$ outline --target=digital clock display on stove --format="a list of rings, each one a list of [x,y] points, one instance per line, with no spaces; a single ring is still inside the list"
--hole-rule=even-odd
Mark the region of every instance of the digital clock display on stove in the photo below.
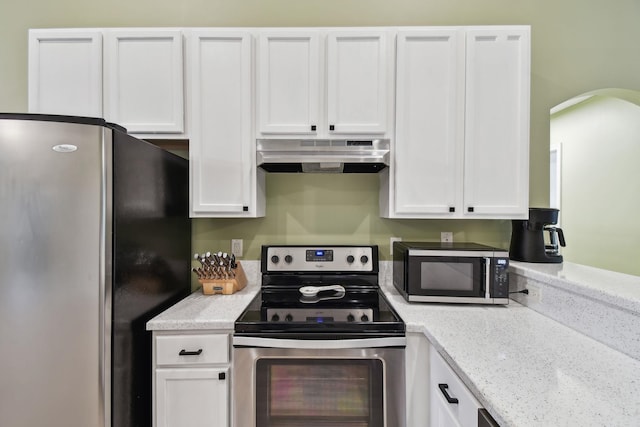
[[[333,250],[314,249],[312,250],[306,250],[306,262],[333,262]]]

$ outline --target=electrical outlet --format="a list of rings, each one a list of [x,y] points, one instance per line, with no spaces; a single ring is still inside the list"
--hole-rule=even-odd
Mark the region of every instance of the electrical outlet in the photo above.
[[[242,257],[243,255],[243,240],[241,239],[232,239],[231,242],[231,252],[237,257]]]
[[[452,243],[453,241],[453,232],[441,232],[441,242],[444,243]]]
[[[402,238],[400,237],[390,237],[390,255],[393,255],[393,246],[394,242],[398,241],[402,241]]]
[[[542,300],[542,292],[541,288],[535,285],[528,284],[525,288],[529,291],[526,297],[528,302],[533,303],[540,303]]]

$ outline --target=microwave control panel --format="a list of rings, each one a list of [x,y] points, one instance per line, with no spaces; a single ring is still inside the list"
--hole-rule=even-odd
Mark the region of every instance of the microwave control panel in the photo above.
[[[501,257],[496,257],[492,259],[494,270],[493,279],[493,283],[491,297],[494,298],[509,298],[509,286],[508,273],[507,271],[509,263],[509,259]]]

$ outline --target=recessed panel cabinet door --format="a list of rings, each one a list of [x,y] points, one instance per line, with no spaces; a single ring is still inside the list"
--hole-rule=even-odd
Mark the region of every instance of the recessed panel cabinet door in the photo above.
[[[147,29],[132,29],[130,30],[108,30],[106,35],[105,104],[105,118],[126,127],[130,133],[182,133],[184,129],[184,105],[182,32],[179,30]]]
[[[406,214],[410,216],[454,215],[461,199],[463,135],[462,128],[464,93],[464,38],[459,29],[425,29],[400,32],[397,39],[396,135],[395,148],[395,213],[399,215]]]
[[[481,406],[474,396],[443,358],[433,348],[429,356],[430,371],[429,382],[430,386],[429,396],[431,416],[431,426],[438,427],[478,427],[478,410]]]
[[[388,44],[388,34],[381,31],[355,31],[328,32],[327,39],[327,117],[329,133],[384,134],[388,130],[387,118],[389,97],[388,90],[392,85],[389,81],[389,62],[390,48]]]
[[[495,28],[471,28],[467,30],[466,45],[467,70],[466,75],[465,155],[464,198],[465,214],[469,216],[515,217],[527,217],[528,212],[530,69],[530,31],[521,27],[499,27]]]
[[[176,427],[180,426],[197,427],[229,427],[229,404],[228,369],[200,368],[169,368],[156,370],[155,388],[156,408],[156,427]]]
[[[256,216],[260,214],[256,199],[257,183],[255,160],[255,142],[252,135],[252,62],[251,35],[243,32],[228,32],[221,30],[193,31],[189,36],[189,63],[191,131],[190,145],[191,191],[191,216],[215,217]]]
[[[259,132],[266,136],[270,134],[316,134],[319,130],[319,114],[320,69],[319,32],[284,30],[275,32],[261,33],[259,39],[257,73]]]
[[[102,35],[100,30],[52,29],[46,30],[29,30],[28,99],[28,112],[33,113],[72,115],[94,117],[102,117]]]

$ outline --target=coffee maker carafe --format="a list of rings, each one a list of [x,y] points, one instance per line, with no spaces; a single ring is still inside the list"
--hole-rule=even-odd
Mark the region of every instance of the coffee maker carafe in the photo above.
[[[557,223],[559,210],[551,208],[529,208],[529,220],[512,220],[512,231],[509,255],[511,260],[539,263],[563,263],[563,257],[559,253],[559,248],[566,246],[563,232],[561,228],[555,226]],[[545,243],[545,233],[549,233],[549,242]]]

